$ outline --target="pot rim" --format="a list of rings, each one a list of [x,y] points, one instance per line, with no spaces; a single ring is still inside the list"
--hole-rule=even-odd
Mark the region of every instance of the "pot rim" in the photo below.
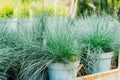
[[[77,69],[80,63],[80,60],[77,61],[69,63],[71,64],[58,63],[53,63],[48,66],[48,69],[57,70],[68,70]]]

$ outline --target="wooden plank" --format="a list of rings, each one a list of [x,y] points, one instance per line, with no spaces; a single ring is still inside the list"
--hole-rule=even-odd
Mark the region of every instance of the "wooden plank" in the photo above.
[[[107,76],[112,75],[119,73],[120,73],[120,69],[116,69],[112,70],[105,72],[94,74],[81,77],[79,77],[72,80],[96,80]]]

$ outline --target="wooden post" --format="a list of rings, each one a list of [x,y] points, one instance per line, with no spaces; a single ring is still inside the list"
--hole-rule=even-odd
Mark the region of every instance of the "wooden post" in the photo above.
[[[77,8],[78,0],[75,0],[73,12],[72,17],[75,17],[77,12]]]
[[[73,19],[76,15],[77,9],[77,6],[78,0],[72,0],[70,8],[70,15]]]
[[[54,5],[54,9],[56,12],[57,6],[57,4],[58,0],[55,0]]]
[[[70,8],[70,16],[72,13],[74,4],[74,0],[72,0]]]

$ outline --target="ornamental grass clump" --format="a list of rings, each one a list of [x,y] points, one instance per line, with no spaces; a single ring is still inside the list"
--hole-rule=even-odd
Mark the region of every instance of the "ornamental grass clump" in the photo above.
[[[18,48],[19,49],[14,43],[15,40],[14,39],[15,35],[14,37],[12,30],[11,32],[9,28],[6,24],[6,20],[4,21],[0,21],[0,25],[1,23],[0,28],[0,79],[3,80],[12,79],[17,78],[17,75],[13,73],[16,73],[18,71],[18,67],[16,67],[19,62],[18,58],[15,56],[18,52]]]
[[[119,25],[120,23],[116,20],[118,19],[113,19],[113,18],[107,15],[97,15],[95,14],[88,17],[85,17],[80,20],[80,24],[79,25],[85,28],[82,28],[82,31],[79,36],[79,42],[87,46],[90,46],[94,48],[98,48],[102,49],[103,52],[107,52],[112,51],[116,48],[116,44],[119,44],[120,37],[119,32]]]
[[[44,70],[43,68],[44,68],[43,66],[47,64],[47,61],[42,59],[47,56],[47,55],[42,47],[42,40],[43,38],[41,37],[44,30],[42,29],[45,25],[46,23],[43,17],[43,16],[38,19],[34,20],[33,21],[31,25],[28,25],[28,22],[27,22],[23,20],[18,20],[17,25],[18,26],[11,27],[7,25],[7,21],[1,21],[0,32],[0,56],[0,79],[5,80],[9,79],[18,80],[35,80],[36,76],[38,77],[37,73],[36,75],[33,73],[36,73],[36,69],[38,70],[39,68],[40,72],[39,73]],[[32,65],[36,62],[40,63],[39,64],[35,66]],[[41,65],[40,68],[37,66]],[[29,64],[31,64],[31,65],[30,67]],[[40,69],[41,67],[42,66],[42,69]],[[40,79],[42,80],[41,77]],[[29,23],[31,23],[30,21]]]
[[[78,58],[80,57],[77,57],[81,54],[79,48],[76,38],[75,27],[70,20],[63,18],[55,18],[57,19],[52,19],[48,24],[49,26],[47,27],[45,35],[46,35],[46,40],[47,44],[46,45],[48,49],[49,51],[50,49],[50,54],[51,52],[54,60],[54,62],[67,62],[71,61],[70,62],[74,61]]]

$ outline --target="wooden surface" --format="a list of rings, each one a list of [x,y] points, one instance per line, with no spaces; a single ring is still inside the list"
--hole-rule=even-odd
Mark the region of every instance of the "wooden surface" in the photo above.
[[[112,70],[105,72],[94,74],[81,77],[79,77],[72,80],[120,80],[120,69],[115,69],[113,70]]]

